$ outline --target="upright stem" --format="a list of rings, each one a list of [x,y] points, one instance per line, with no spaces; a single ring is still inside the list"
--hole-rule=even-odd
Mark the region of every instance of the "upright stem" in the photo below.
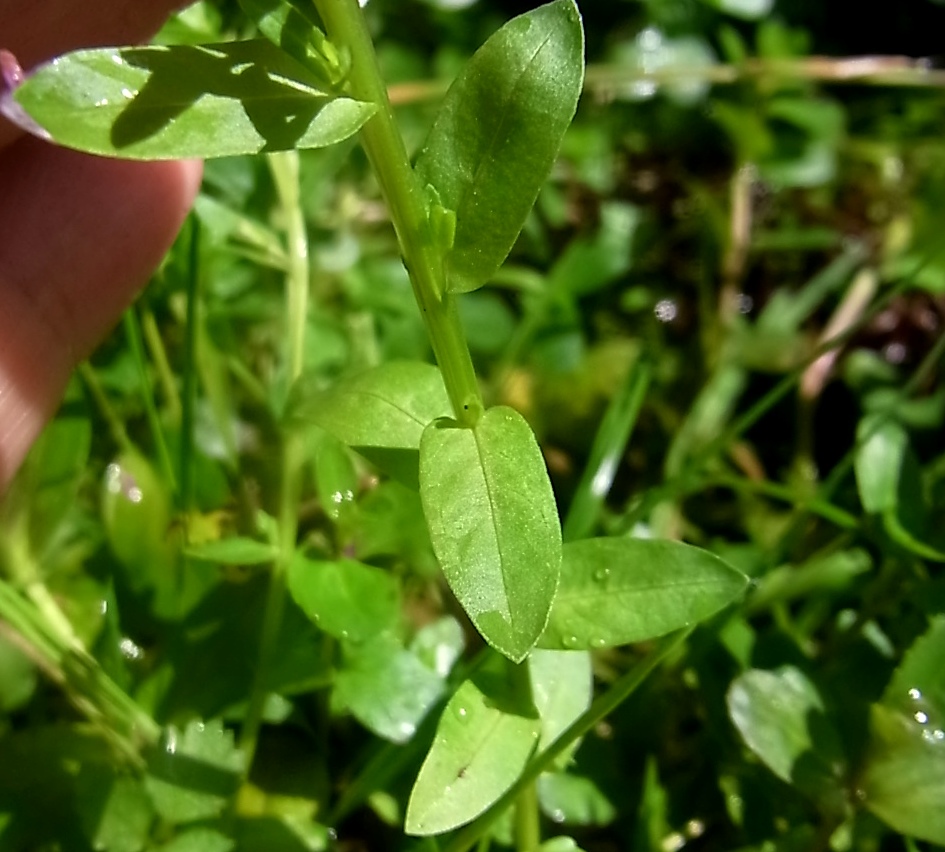
[[[377,112],[361,130],[361,141],[378,179],[389,209],[417,301],[457,419],[461,423],[472,426],[483,409],[482,399],[456,307],[456,297],[446,292],[443,252],[430,235],[424,189],[411,166],[403,140],[397,128],[386,87],[380,73],[371,37],[358,0],[313,0],[332,42],[351,51],[352,64],[347,83],[348,92],[354,98],[377,105]]]
[[[255,753],[270,683],[270,674],[281,628],[286,592],[286,572],[295,550],[298,522],[301,456],[298,438],[290,429],[283,434],[280,493],[278,513],[279,553],[272,566],[263,616],[258,661],[248,708],[241,735],[241,744],[249,771]],[[286,361],[289,387],[301,376],[304,365],[304,349],[309,287],[308,243],[299,192],[299,160],[296,150],[272,155],[269,162],[284,218],[288,244],[289,266],[286,284],[286,311],[287,337]]]

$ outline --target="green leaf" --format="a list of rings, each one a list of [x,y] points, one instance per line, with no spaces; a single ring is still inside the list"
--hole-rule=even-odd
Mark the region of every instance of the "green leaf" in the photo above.
[[[76,497],[88,460],[92,439],[91,421],[83,417],[64,417],[60,416],[47,425],[31,452],[30,461],[33,491],[30,512],[30,538],[37,553],[42,554],[62,538],[58,534],[67,515],[76,508]]]
[[[866,511],[880,515],[886,532],[897,544],[923,558],[941,562],[945,560],[945,553],[925,543],[930,517],[929,507],[924,497],[921,470],[905,428],[886,411],[865,416],[858,425],[855,464],[856,478],[862,504]]]
[[[37,672],[35,667],[25,654],[0,633],[0,714],[7,715],[24,706],[30,699],[37,685]]]
[[[945,658],[945,617],[940,616],[934,619],[928,631],[913,644],[894,673],[883,695],[883,703],[912,717],[918,722],[924,718],[924,724],[932,723],[933,728],[945,728],[945,667],[942,663]]]
[[[447,290],[466,293],[483,285],[497,271],[511,249],[554,162],[562,138],[574,114],[583,83],[583,31],[579,12],[573,0],[557,0],[509,21],[478,50],[449,91],[415,167],[422,182],[433,187],[444,207],[456,212],[456,228],[452,251],[447,256]]]
[[[231,732],[225,730],[219,721],[205,723],[197,720],[190,722],[182,732],[172,726],[167,729],[162,744],[149,756],[146,788],[159,815],[172,825],[215,817],[221,813],[229,798],[237,789],[243,767],[242,755],[236,749]]]
[[[552,608],[548,625],[539,642],[539,647],[562,650],[585,650],[608,647],[651,639],[704,620],[741,596],[747,586],[747,578],[712,553],[679,542],[630,538],[599,538],[564,544],[560,587]]]
[[[295,388],[292,409],[293,419],[315,424],[360,453],[408,486],[417,487],[417,453],[424,428],[435,419],[450,414],[451,406],[439,370],[433,366],[417,362],[391,362],[342,381],[327,390],[313,390],[305,380]]]
[[[185,553],[190,557],[198,560],[231,566],[264,564],[272,562],[278,554],[278,549],[274,545],[245,537],[233,537],[205,542],[186,549]]]
[[[510,407],[495,407],[485,412],[473,428],[461,428],[449,419],[436,420],[424,432],[420,448],[420,492],[434,550],[452,591],[486,641],[515,662],[522,661],[546,625],[558,582],[561,557],[561,535],[554,497],[541,452],[528,423]]]
[[[518,778],[536,747],[540,734],[540,723],[532,707],[523,706],[516,688],[495,669],[483,669],[472,679],[463,682],[448,703],[439,722],[434,740],[410,796],[405,823],[406,833],[416,835],[431,835],[445,832],[471,821],[497,800]]]
[[[346,645],[343,665],[338,672],[332,700],[336,707],[345,707],[367,728],[382,738],[401,744],[411,739],[420,723],[443,693],[443,679],[412,654],[403,649],[398,641],[390,634],[383,634],[363,646]]]
[[[538,781],[539,797],[542,809],[555,824],[604,826],[610,824],[617,817],[617,810],[592,779],[585,776],[562,772],[549,772],[541,775]]]
[[[324,34],[308,16],[313,9],[312,4],[288,0],[239,0],[240,7],[256,23],[260,33],[308,69],[317,75],[326,87],[333,88],[341,82],[346,72],[345,64]]]
[[[541,735],[538,749],[544,751],[590,706],[593,689],[593,679],[590,653],[567,651],[568,652],[533,649],[528,658],[528,665],[533,699],[541,720]],[[563,768],[569,763],[580,741],[576,741],[556,760],[556,765]]]
[[[237,846],[232,839],[213,829],[204,827],[198,827],[182,833],[169,842],[154,848],[154,852],[232,852]]]
[[[563,836],[559,836],[548,840],[543,843],[539,849],[539,852],[583,852],[582,848],[576,843],[573,838]]]
[[[927,723],[877,703],[872,707],[870,718],[870,740],[864,768],[859,777],[858,793],[867,807],[895,830],[939,844],[945,844],[945,808],[941,805],[945,799],[945,735],[941,727],[932,729]]]
[[[824,801],[829,798],[842,809],[843,798],[842,779],[845,763],[838,734],[826,716],[822,700],[816,688],[799,669],[785,665],[775,671],[749,670],[734,680],[728,691],[727,702],[731,719],[749,748],[781,779]]]
[[[909,445],[908,432],[888,414],[875,414],[864,417],[858,428],[855,467],[856,478],[861,501],[866,512],[880,514],[897,506],[900,477]]]
[[[375,111],[374,105],[334,96],[321,88],[318,78],[266,39],[205,46],[179,45],[82,50],[70,53],[36,69],[15,91],[12,97],[56,143],[91,153],[133,159],[204,158],[327,146],[352,136]]]
[[[112,852],[138,852],[146,847],[154,812],[139,778],[129,775],[116,775],[111,767],[91,764],[82,767],[77,778],[77,810],[93,849],[103,849]]]
[[[288,587],[296,603],[320,629],[339,639],[348,639],[354,642],[362,642],[395,625],[399,619],[400,607],[399,585],[395,577],[387,571],[351,560],[327,561],[311,561],[297,554],[288,569]]]

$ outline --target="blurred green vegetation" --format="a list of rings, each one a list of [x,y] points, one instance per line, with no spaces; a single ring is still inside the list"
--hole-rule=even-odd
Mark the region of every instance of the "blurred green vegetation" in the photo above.
[[[583,0],[589,63],[585,94],[555,170],[508,261],[491,286],[462,299],[463,318],[487,402],[514,405],[537,430],[569,538],[598,534],[679,538],[714,551],[754,579],[745,603],[698,628],[634,696],[586,737],[567,770],[543,775],[539,787],[544,836],[568,835],[584,850],[911,851],[945,846],[945,526],[945,386],[942,379],[945,309],[945,80],[936,60],[945,6],[925,0],[874,10],[857,3],[803,0]],[[320,432],[307,441],[299,539],[313,559],[362,561],[365,635],[356,640],[289,607],[279,640],[258,760],[246,784],[234,738],[254,677],[265,573],[278,501],[278,422],[289,392],[282,354],[286,216],[264,158],[210,161],[194,217],[126,321],[77,373],[65,402],[0,508],[0,850],[450,849],[403,837],[404,807],[439,711],[478,646],[438,576],[416,493]],[[387,214],[363,155],[353,142],[300,155],[300,182],[313,278],[304,367],[313,388],[391,360],[431,357]],[[366,9],[408,146],[417,151],[448,82],[487,35],[530,2],[371,0]],[[165,27],[163,41],[207,42],[249,33],[235,3],[198,2]],[[194,763],[152,760],[143,781],[132,746],[158,729]],[[626,647],[594,654],[595,682],[603,689],[630,668],[648,648]],[[510,826],[496,824],[491,848],[509,848]],[[99,674],[129,700],[102,689]]]

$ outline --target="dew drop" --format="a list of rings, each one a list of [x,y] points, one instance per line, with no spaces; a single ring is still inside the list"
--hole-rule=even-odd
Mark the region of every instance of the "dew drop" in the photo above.
[[[667,323],[672,321],[678,316],[678,308],[676,302],[671,299],[662,299],[656,303],[654,310],[655,316],[660,322]]]
[[[923,725],[927,724],[929,720],[928,714],[922,711],[918,711],[914,713],[914,718],[916,722]]]
[[[119,649],[122,655],[127,659],[131,661],[136,661],[142,659],[144,655],[144,650],[131,639],[128,637],[123,637],[119,642]]]
[[[607,647],[607,640],[598,636],[597,638],[592,639],[591,644],[593,648],[600,649]]]
[[[600,568],[595,571],[593,576],[594,580],[599,583],[605,583],[608,579],[611,573],[609,568]]]
[[[406,740],[412,737],[416,730],[416,726],[412,723],[408,721],[401,721],[398,726],[398,733]]]
[[[579,638],[575,635],[570,635],[563,638],[563,643],[565,647],[571,649],[575,649],[579,647]]]
[[[922,696],[921,691],[917,688],[911,688],[908,690],[908,694],[911,699],[915,701],[921,700]]]
[[[165,749],[167,754],[174,755],[177,749],[177,732],[173,727],[167,730]]]
[[[95,102],[94,106],[99,107],[105,107],[109,105],[109,99],[104,98]]]
[[[566,814],[562,809],[558,808],[553,810],[549,815],[552,821],[559,824],[564,823],[566,819]]]
[[[457,715],[461,718],[465,717],[467,715],[467,711],[465,707],[460,707],[457,711]]]

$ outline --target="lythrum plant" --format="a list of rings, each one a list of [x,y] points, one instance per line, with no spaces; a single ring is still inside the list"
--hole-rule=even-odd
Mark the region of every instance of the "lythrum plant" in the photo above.
[[[572,523],[566,541],[541,449],[528,423],[515,409],[483,400],[456,306],[464,294],[490,284],[512,248],[554,163],[583,89],[583,26],[575,0],[555,0],[508,22],[477,51],[445,95],[425,142],[412,162],[397,126],[361,6],[352,0],[240,0],[259,37],[225,44],[135,47],[76,51],[30,72],[3,98],[3,113],[54,142],[99,155],[143,159],[266,154],[286,218],[286,391],[273,406],[282,458],[279,504],[258,522],[258,536],[196,537],[186,530],[178,549],[201,564],[269,566],[252,695],[233,719],[241,734],[235,751],[219,721],[162,732],[106,679],[86,653],[86,665],[97,674],[88,701],[106,705],[106,719],[131,713],[146,748],[146,791],[156,812],[179,827],[217,816],[253,763],[262,724],[272,717],[270,695],[282,692],[286,625],[300,610],[312,621],[328,655],[339,653],[357,661],[332,686],[365,725],[392,742],[409,742],[428,711],[440,705],[438,723],[409,800],[404,823],[408,834],[434,835],[462,828],[444,848],[467,849],[512,805],[517,805],[518,848],[531,851],[540,845],[534,785],[539,774],[564,764],[584,732],[622,702],[693,626],[741,596],[747,580],[717,557],[681,543],[633,538],[582,538],[588,531]],[[309,280],[295,149],[333,146],[357,134],[380,186],[437,364],[390,362],[323,387],[303,371]],[[319,475],[338,460],[338,443],[363,455],[381,473],[418,492],[433,551],[453,595],[490,649],[444,677],[415,674],[398,638],[399,593],[395,578],[377,566],[314,552],[298,535],[303,470],[314,444]],[[590,651],[667,636],[592,703]],[[334,811],[340,817],[370,793],[382,769],[372,763]],[[391,694],[366,708],[358,665],[370,680],[390,678]],[[121,514],[121,475],[146,477],[138,459],[128,455],[114,475]],[[178,507],[187,514],[186,435],[182,440]],[[212,764],[209,788],[183,759]],[[61,646],[46,640],[52,668],[67,666]],[[160,520],[153,547],[169,548]],[[240,813],[245,787],[230,804]]]

